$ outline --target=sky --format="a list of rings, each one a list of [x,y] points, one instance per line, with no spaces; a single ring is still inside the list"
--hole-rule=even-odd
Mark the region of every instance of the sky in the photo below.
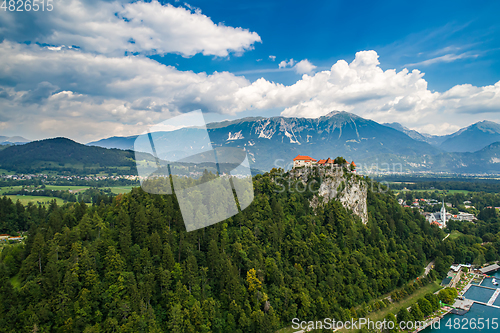
[[[19,135],[31,140],[62,136],[84,143],[107,137],[135,135],[158,123],[180,114],[200,109],[208,122],[254,116],[319,117],[333,111],[347,111],[378,122],[395,122],[424,133],[444,135],[481,120],[500,121],[500,24],[497,15],[500,11],[499,1],[384,1],[261,1],[153,1],[53,0],[53,11],[11,11],[7,8],[0,8],[0,136]]]

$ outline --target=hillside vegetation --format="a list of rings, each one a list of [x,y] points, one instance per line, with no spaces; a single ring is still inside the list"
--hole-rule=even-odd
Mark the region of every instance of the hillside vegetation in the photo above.
[[[285,192],[272,180],[281,175],[275,171],[254,177],[255,199],[247,209],[225,221],[187,234],[174,195],[150,195],[138,188],[127,194],[119,195],[111,201],[92,206],[81,203],[70,203],[60,207],[54,203],[49,207],[15,205],[7,198],[0,200],[0,217],[20,230],[30,229],[26,244],[7,246],[0,255],[0,332],[232,332],[272,332],[289,325],[294,317],[304,320],[331,317],[345,320],[351,317],[351,308],[368,302],[405,284],[421,274],[426,263],[438,253],[444,232],[428,224],[418,212],[402,208],[391,193],[373,193],[368,186],[367,200],[368,220],[366,225],[344,208],[339,201],[333,200],[312,210],[310,203],[315,194],[310,190],[297,192],[292,181]]]
[[[19,145],[11,146],[0,151],[0,168],[11,171],[15,171],[19,173],[35,173],[49,170],[56,171],[61,171],[95,173],[100,171],[111,170],[115,172],[125,170],[127,174],[136,173],[135,169],[134,154],[132,151],[125,151],[117,149],[108,149],[97,147],[86,146],[65,138],[57,138],[31,142],[24,145]]]

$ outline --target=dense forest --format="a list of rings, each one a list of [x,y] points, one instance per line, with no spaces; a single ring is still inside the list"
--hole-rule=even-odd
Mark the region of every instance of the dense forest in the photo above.
[[[25,207],[6,198],[0,199],[0,220],[11,228],[29,231],[25,244],[5,246],[0,256],[0,332],[275,332],[279,327],[290,326],[293,318],[304,320],[332,317],[344,320],[351,318],[351,309],[404,285],[421,275],[427,262],[434,258],[441,274],[450,260],[459,255],[463,261],[487,253],[477,242],[482,240],[476,235],[463,234],[464,238],[442,241],[446,233],[428,224],[418,211],[401,207],[393,194],[368,191],[369,222],[365,225],[334,199],[313,211],[308,202],[314,194],[310,192],[284,191],[273,181],[277,171],[254,177],[255,199],[249,207],[231,218],[206,228],[186,233],[175,195],[149,195],[137,187],[130,193],[91,205],[83,203],[69,203],[59,208],[54,201],[49,207],[30,205]],[[498,258],[498,235],[493,235],[493,255]]]

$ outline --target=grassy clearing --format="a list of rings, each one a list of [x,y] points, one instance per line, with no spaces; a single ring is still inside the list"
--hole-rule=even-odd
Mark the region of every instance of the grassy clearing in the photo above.
[[[22,205],[26,205],[30,202],[36,204],[40,203],[44,205],[55,199],[58,205],[64,205],[64,200],[60,198],[45,196],[18,195],[5,195],[9,198],[14,202],[20,201]],[[48,185],[44,188],[47,190],[67,190],[72,191],[76,196],[80,192],[90,188],[89,186],[70,186],[52,185]],[[113,194],[129,193],[135,186],[117,186],[115,187],[101,187],[104,188],[110,188]],[[10,186],[8,187],[0,187],[0,196],[3,196],[7,192],[14,191],[18,191],[22,189],[22,186]]]
[[[20,204],[26,205],[30,202],[32,202],[36,204],[40,203],[45,205],[50,203],[51,201],[55,199],[58,205],[62,205],[64,204],[64,200],[60,198],[50,197],[44,196],[14,195],[7,195],[7,197],[11,199],[14,203],[18,200],[22,203]]]
[[[18,191],[22,189],[22,186],[10,186],[6,187],[0,187],[0,194],[2,194],[2,195],[6,192],[14,191]]]
[[[0,169],[0,175],[13,175],[14,173],[13,171],[9,171],[5,169]]]
[[[132,189],[133,188],[138,186],[122,186],[120,187],[110,187],[112,192],[113,193],[117,194],[126,193],[130,192]]]
[[[73,191],[84,190],[89,188],[89,186],[69,186],[51,185],[46,185],[45,189],[48,190],[68,190]]]
[[[70,186],[50,185],[46,185],[45,190],[69,190],[73,191],[84,190],[89,188],[89,186]],[[4,194],[6,192],[14,191],[18,191],[22,189],[22,186],[9,186],[5,187],[1,187],[0,190],[0,194]],[[31,189],[35,189],[35,186],[29,186],[26,188]],[[37,187],[37,189],[42,189],[39,187]]]
[[[453,230],[448,238],[452,239],[452,240],[456,239],[462,235],[462,233],[457,230]]]

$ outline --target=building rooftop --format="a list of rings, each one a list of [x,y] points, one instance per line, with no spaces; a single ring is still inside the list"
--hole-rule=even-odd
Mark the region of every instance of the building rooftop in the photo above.
[[[480,272],[484,274],[491,272],[496,271],[500,269],[500,266],[497,264],[492,264],[494,265],[490,265],[483,268],[479,269]]]
[[[297,157],[293,159],[294,161],[301,160],[315,161],[317,160],[313,158],[305,155],[297,155]]]

